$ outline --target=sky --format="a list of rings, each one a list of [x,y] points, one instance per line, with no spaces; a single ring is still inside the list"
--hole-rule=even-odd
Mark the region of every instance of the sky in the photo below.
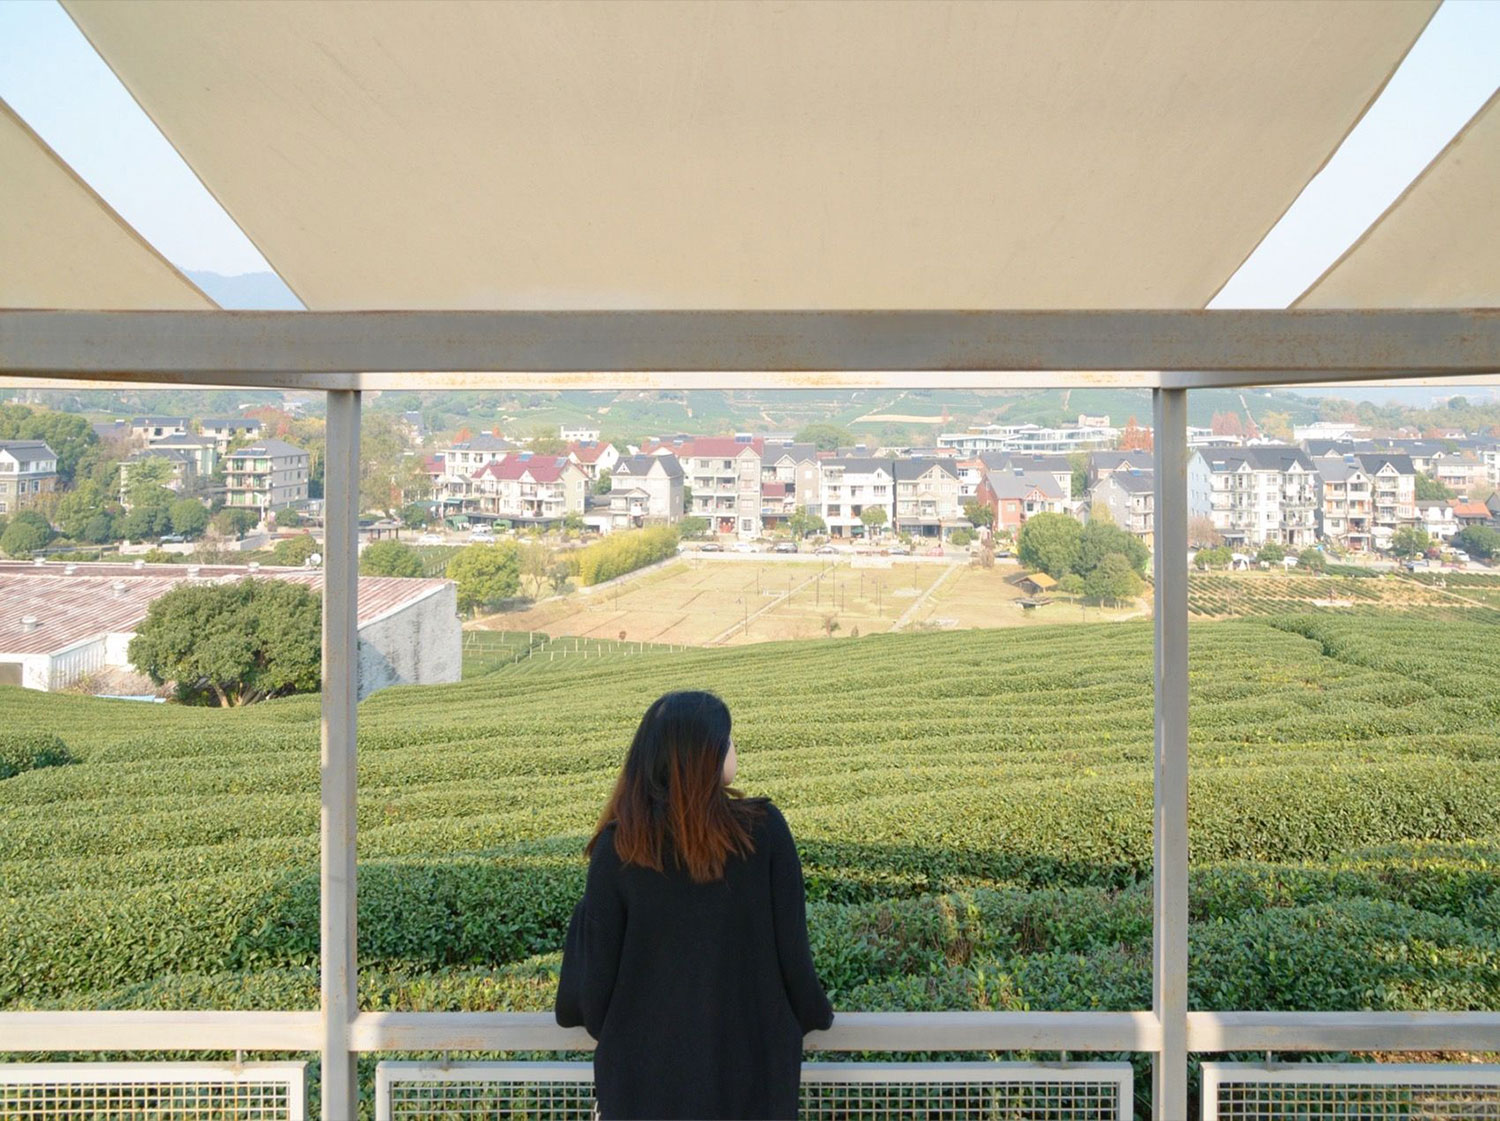
[[[183,270],[205,270],[227,275],[269,271],[268,264],[138,107],[55,0],[0,0],[0,97],[4,98],[90,185],[167,258]],[[1446,0],[1381,96],[1338,151],[1212,303],[1210,307],[1285,307],[1319,276],[1399,194],[1500,85],[1500,0]]]

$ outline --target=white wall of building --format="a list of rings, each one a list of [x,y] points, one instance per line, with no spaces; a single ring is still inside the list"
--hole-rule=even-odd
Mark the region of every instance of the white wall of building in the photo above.
[[[359,627],[359,696],[361,700],[378,690],[392,685],[452,683],[461,680],[462,650],[462,632],[456,604],[456,587],[449,583],[429,594]]]

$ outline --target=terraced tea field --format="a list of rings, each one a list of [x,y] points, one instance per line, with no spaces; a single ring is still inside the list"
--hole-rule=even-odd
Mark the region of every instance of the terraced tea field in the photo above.
[[[741,786],[781,804],[803,849],[816,963],[839,1009],[1124,1009],[1150,1007],[1151,633],[1149,622],[903,635],[688,651],[642,649],[497,665],[459,685],[384,690],[360,707],[360,1002],[366,1009],[550,1009],[562,936],[585,871],[580,853],[642,709],[664,689],[715,688],[735,712]],[[1325,615],[1194,625],[1191,632],[1193,916],[1193,1008],[1500,1008],[1500,628],[1480,623]],[[0,1008],[305,1008],[317,1005],[317,699],[303,697],[225,712],[0,690],[0,727],[57,731],[78,761],[0,782]]]
[[[1189,578],[1189,613],[1200,618],[1235,618],[1282,615],[1293,612],[1367,615],[1373,612],[1397,612],[1428,620],[1469,619],[1491,623],[1500,622],[1500,574],[1472,573],[1442,573],[1366,572],[1359,575],[1309,575],[1298,569],[1288,573],[1275,571],[1226,573],[1193,571]]]

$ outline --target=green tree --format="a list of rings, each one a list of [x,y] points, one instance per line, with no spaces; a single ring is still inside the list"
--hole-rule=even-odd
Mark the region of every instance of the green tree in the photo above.
[[[1066,515],[1054,513],[1040,513],[1030,518],[1022,525],[1017,541],[1017,556],[1022,565],[1030,569],[1043,571],[1059,580],[1068,572],[1074,570],[1079,553],[1082,528],[1077,521]]]
[[[1134,599],[1141,591],[1142,581],[1134,569],[1130,559],[1119,553],[1108,553],[1084,576],[1084,592],[1087,597],[1116,604]]]
[[[1489,559],[1500,556],[1500,531],[1484,526],[1469,526],[1455,534],[1452,540],[1453,546],[1471,557],[1482,559]]]
[[[1069,572],[1059,580],[1058,585],[1060,591],[1071,596],[1080,596],[1084,594],[1086,585],[1083,577],[1075,572]]]
[[[563,520],[563,528],[566,533],[576,533],[580,532],[586,527],[582,515],[576,511],[569,511],[565,513]]]
[[[0,537],[0,551],[13,558],[26,560],[35,552],[45,547],[53,538],[53,531],[46,518],[32,510],[22,510],[11,517]]]
[[[695,516],[689,516],[683,518],[679,524],[680,535],[685,538],[697,538],[702,536],[707,532],[709,524],[706,518]],[[795,513],[789,522],[796,518]]]
[[[1256,559],[1261,562],[1272,564],[1280,563],[1286,557],[1286,550],[1279,542],[1269,541],[1262,545],[1257,554]]]
[[[122,519],[108,512],[101,510],[90,517],[84,527],[80,539],[92,544],[104,544],[120,539],[123,535],[121,523]]]
[[[1430,536],[1425,530],[1410,526],[1403,526],[1396,530],[1392,539],[1391,552],[1398,557],[1409,558],[1420,556],[1426,553],[1431,544]]]
[[[814,532],[822,532],[826,530],[826,523],[822,517],[812,513],[804,506],[799,506],[788,519],[788,528],[795,538],[803,538]],[[683,536],[695,536],[698,534],[689,534],[686,527],[688,519],[684,519],[683,527]],[[706,519],[693,519],[691,520],[703,522],[705,530],[708,525]]]
[[[795,441],[802,443],[812,443],[821,451],[831,451],[841,446],[847,446],[854,443],[854,436],[849,430],[837,425],[826,423],[813,423],[805,426],[795,434]]]
[[[567,591],[572,572],[571,568],[565,561],[553,566],[549,573],[549,579],[554,593],[561,595]]]
[[[1079,547],[1073,570],[1086,577],[1101,564],[1104,557],[1112,554],[1124,556],[1136,573],[1143,574],[1150,557],[1149,550],[1134,534],[1106,521],[1091,520],[1089,524],[1083,527],[1079,535]]]
[[[64,536],[77,540],[83,539],[90,520],[102,511],[105,505],[104,493],[98,485],[88,478],[77,483],[74,489],[62,495],[59,500],[55,516],[57,524]]]
[[[171,462],[160,456],[151,456],[140,459],[128,461],[121,467],[123,478],[122,488],[124,500],[133,506],[145,504],[160,504],[159,492],[167,489],[167,484],[173,480],[173,468]]]
[[[610,493],[612,489],[612,473],[606,469],[601,469],[597,477],[592,486],[592,493],[596,495],[605,495]]]
[[[389,539],[371,543],[359,554],[359,570],[361,575],[404,577],[419,577],[423,575],[422,559],[415,549],[399,541]]]
[[[888,514],[884,506],[865,506],[861,512],[860,521],[868,530],[877,530],[887,524]]]
[[[319,545],[310,533],[304,533],[277,542],[272,550],[272,564],[287,567],[299,567],[304,565],[313,554],[319,552]]]
[[[1298,555],[1298,567],[1320,573],[1326,571],[1327,563],[1325,555],[1318,549],[1309,548],[1301,551]]]
[[[389,413],[369,413],[361,424],[360,443],[360,499],[361,509],[389,515],[403,505],[403,481],[407,472],[403,460],[406,450],[406,435]]]
[[[240,508],[229,507],[221,510],[211,518],[214,528],[223,536],[239,539],[246,533],[254,529],[260,519],[258,512],[247,508]]]
[[[320,685],[320,601],[313,592],[299,584],[274,579],[248,579],[230,584],[187,584],[174,589],[153,602],[127,652],[132,663],[158,684],[173,683],[180,701],[230,707],[291,693],[315,691]]]
[[[561,439],[556,428],[542,426],[535,429],[528,443],[528,447],[534,454],[542,456],[561,456],[567,454],[568,447],[567,442]]]
[[[1072,473],[1071,482],[1070,498],[1078,498],[1088,493],[1089,483],[1089,458],[1088,453],[1080,451],[1071,453],[1068,458]]]
[[[512,542],[497,542],[492,544],[474,544],[461,549],[449,562],[446,575],[457,584],[458,605],[461,612],[470,612],[499,603],[518,594],[520,581],[520,565],[518,547]]]
[[[963,503],[963,514],[976,527],[992,526],[994,521],[994,509],[989,505],[975,500],[971,500]]]
[[[139,543],[171,532],[170,505],[166,503],[137,505],[125,515],[120,527],[125,539]]]
[[[428,525],[431,518],[431,512],[429,506],[422,502],[413,502],[404,506],[401,511],[401,521],[406,528],[417,529],[422,528]]]
[[[298,511],[292,508],[285,508],[275,512],[274,519],[278,529],[288,529],[297,528],[303,525],[303,517]]]
[[[519,547],[519,569],[521,577],[531,583],[531,593],[534,598],[540,595],[543,586],[547,579],[552,560],[551,551],[545,544],[536,541],[523,543]]]
[[[194,539],[202,535],[209,525],[209,512],[198,500],[190,498],[182,498],[174,501],[169,508],[170,525],[173,533],[179,534],[188,539]]]
[[[82,463],[86,472],[90,464],[83,462],[91,458],[99,443],[98,437],[86,419],[75,414],[46,409],[36,410],[20,405],[0,405],[0,440],[43,440],[57,456],[59,478],[64,485],[72,485]]]
[[[1415,477],[1415,498],[1420,501],[1439,501],[1455,497],[1455,492],[1435,477],[1426,473],[1418,472]]]

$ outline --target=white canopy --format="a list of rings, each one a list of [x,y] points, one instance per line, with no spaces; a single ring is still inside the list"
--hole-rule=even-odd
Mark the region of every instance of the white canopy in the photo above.
[[[1436,7],[1434,0],[1383,0],[1360,4],[1007,3],[927,2],[773,4],[756,2],[472,3],[128,3],[64,0],[68,11],[166,135],[310,309],[1201,308],[1250,253],[1379,92]]]
[[[0,272],[0,307],[134,309],[203,309],[217,306],[145,241],[82,181],[4,102],[0,101]]]
[[[1297,306],[1313,308],[1410,307],[1500,307],[1500,95],[1498,91],[1430,166],[1363,236],[1299,299]]]

